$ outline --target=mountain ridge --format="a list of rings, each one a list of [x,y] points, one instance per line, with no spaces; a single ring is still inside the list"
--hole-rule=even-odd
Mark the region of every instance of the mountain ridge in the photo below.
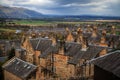
[[[85,20],[120,20],[120,17],[114,16],[108,16],[94,15],[47,15],[40,13],[36,11],[30,10],[25,8],[19,7],[14,7],[4,6],[0,5],[0,18],[6,18],[21,19],[36,19],[51,20],[64,20],[62,21],[66,20],[64,21],[68,20],[66,21],[72,21],[72,20],[76,21]]]
[[[35,11],[23,8],[15,7],[14,7],[0,6],[0,18],[21,18],[25,19],[34,18],[41,17],[44,15]]]

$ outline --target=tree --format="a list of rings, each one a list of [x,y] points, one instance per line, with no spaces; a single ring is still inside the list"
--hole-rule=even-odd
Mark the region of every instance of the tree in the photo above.
[[[15,49],[13,47],[8,54],[8,60],[15,56]]]

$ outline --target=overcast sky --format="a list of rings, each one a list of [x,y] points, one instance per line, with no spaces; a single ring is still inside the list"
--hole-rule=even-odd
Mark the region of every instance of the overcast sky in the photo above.
[[[60,15],[98,15],[113,16],[120,16],[120,0],[0,0],[0,4],[2,5],[9,6],[18,7],[22,7],[34,10],[44,14],[51,14],[55,15],[53,14]]]

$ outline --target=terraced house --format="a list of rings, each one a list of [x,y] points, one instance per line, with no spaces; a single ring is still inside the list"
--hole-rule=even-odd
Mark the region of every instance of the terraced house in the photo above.
[[[64,38],[63,40],[57,40],[56,37],[46,38],[36,38],[30,39],[32,38],[26,38],[26,39],[23,43],[22,47],[26,52],[26,61],[36,65],[38,67],[36,73],[36,78],[37,80],[48,79],[46,80],[55,78],[58,79],[69,79],[73,80],[73,78],[78,79],[84,78],[88,79],[93,79],[94,75],[94,66],[93,64],[89,65],[86,65],[85,63],[92,59],[96,58],[103,55],[107,54],[107,52],[108,52],[114,48],[117,48],[120,42],[120,36],[116,35],[115,33],[115,29],[113,26],[111,30],[112,30],[111,34],[108,34],[106,30],[98,31],[97,27],[90,28],[88,27],[87,29],[83,30],[82,28],[78,28],[75,33],[71,31],[67,28],[66,27],[66,32],[61,34],[65,37]]]
[[[13,58],[8,61],[3,65],[4,73],[4,80],[35,80],[36,79],[36,75],[34,74],[36,71],[37,66],[34,65],[30,63],[24,61],[16,57]]]

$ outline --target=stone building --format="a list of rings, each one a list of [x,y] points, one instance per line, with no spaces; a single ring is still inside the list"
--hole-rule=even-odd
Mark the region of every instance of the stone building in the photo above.
[[[34,64],[38,66],[36,73],[36,78],[37,80],[42,79],[49,79],[53,78],[64,79],[68,79],[71,77],[82,77],[93,78],[94,74],[94,66],[92,65],[85,65],[84,63],[88,62],[90,60],[95,58],[106,54],[108,49],[111,48],[111,49],[116,48],[117,48],[119,41],[120,36],[115,35],[111,34],[107,34],[106,30],[104,30],[100,33],[98,33],[97,28],[98,27],[92,27],[94,28],[86,31],[88,32],[84,32],[81,28],[78,28],[77,32],[75,34],[70,31],[70,30],[66,28],[66,33],[68,34],[62,34],[65,38],[62,40],[58,40],[55,38],[54,37],[50,38],[37,38],[31,39],[27,38],[23,43],[23,46],[21,46],[25,49],[26,53],[26,61],[27,61]]]
[[[97,58],[90,61],[90,65],[91,63],[95,65],[94,74],[94,80],[120,80],[120,61],[119,63],[120,59],[120,50],[116,50],[118,51],[111,52],[103,56]]]
[[[23,44],[23,46],[22,46],[26,51],[26,61],[36,64],[39,64],[39,60],[38,56],[42,53],[48,48],[49,48],[50,44],[51,46],[52,41],[49,39],[45,38],[41,38],[29,39],[27,38]]]
[[[15,55],[16,57],[25,61],[26,61],[26,50],[22,48],[18,48],[20,49],[15,49]]]
[[[77,55],[72,56],[74,57],[72,58],[68,61],[69,64],[74,65],[74,70],[75,72],[73,76],[76,77],[85,77],[89,78],[93,76],[93,69],[94,69],[93,65],[85,65],[83,64],[90,60],[95,58],[96,57],[100,56],[102,53],[102,55],[107,53],[108,52],[103,52],[104,48],[105,50],[106,48],[98,46],[90,45],[89,44],[89,48],[88,46],[86,50],[81,48],[76,54]]]
[[[36,80],[36,74],[35,76],[36,68],[38,68],[34,65],[30,63],[24,61],[18,58],[15,57],[13,58],[8,61],[2,66],[4,70],[4,80]]]

